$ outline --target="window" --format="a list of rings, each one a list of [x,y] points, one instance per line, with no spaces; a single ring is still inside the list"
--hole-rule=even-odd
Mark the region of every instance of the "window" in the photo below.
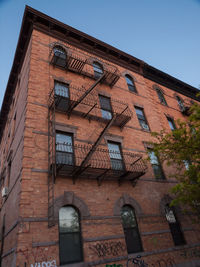
[[[112,119],[112,111],[111,102],[109,97],[104,97],[106,96],[99,95],[100,104],[101,108],[102,117],[105,119],[109,120]]]
[[[126,205],[122,207],[121,212],[121,216],[124,233],[126,242],[127,249],[128,253],[134,253],[143,251],[141,240],[140,236],[137,222],[134,209],[130,206]]]
[[[57,46],[53,48],[53,54],[54,52],[53,60],[53,64],[54,64],[61,67],[66,67],[66,61],[67,57],[66,52],[62,47],[58,46]]]
[[[142,108],[135,107],[136,112],[140,125],[142,128],[142,129],[147,130],[149,131],[149,127],[147,121],[145,117],[144,112]]]
[[[57,108],[60,110],[65,111],[68,109],[69,105],[70,98],[69,97],[69,89],[68,85],[60,82],[55,81],[54,86],[55,103]]]
[[[165,179],[164,173],[162,169],[162,167],[157,156],[156,156],[154,151],[150,149],[148,149],[148,153],[150,160],[150,162],[152,166],[154,173],[156,179]]]
[[[109,142],[108,141],[109,157],[110,155],[111,164],[111,168],[114,170],[124,170],[123,158],[122,157],[120,144],[119,143]]]
[[[182,113],[185,109],[185,108],[183,100],[178,96],[176,96],[177,101],[180,109]]]
[[[164,95],[162,91],[160,89],[156,88],[156,91],[160,101],[162,104],[167,105],[167,103],[164,97]]]
[[[56,163],[59,164],[74,165],[74,161],[73,144],[73,139],[71,134],[57,132],[56,135]]]
[[[168,122],[170,127],[172,131],[176,129],[176,127],[175,123],[173,119],[169,117],[167,117]]]
[[[97,62],[93,62],[94,76],[95,79],[99,79],[102,75],[103,73],[103,69],[102,65]]]
[[[133,92],[137,93],[137,92],[134,81],[133,80],[131,76],[127,75],[125,75],[125,77],[128,87],[131,92]]]
[[[183,233],[181,229],[180,223],[179,223],[177,218],[176,217],[175,213],[172,207],[168,206],[170,205],[168,203],[165,207],[165,212],[166,218],[169,224],[170,229],[175,246],[184,245],[186,243],[184,237]]]
[[[59,247],[60,261],[60,265],[63,265],[68,263],[79,262],[83,260],[82,245],[81,235],[80,222],[80,217],[78,212],[74,207],[70,206],[65,206],[67,207],[62,207],[59,211]]]

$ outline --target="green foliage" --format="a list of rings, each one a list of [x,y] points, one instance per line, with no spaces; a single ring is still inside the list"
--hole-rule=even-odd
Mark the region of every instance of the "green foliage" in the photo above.
[[[153,144],[153,149],[155,153],[159,158],[161,162],[165,162],[169,165],[174,167],[172,175],[176,178],[178,183],[171,190],[175,197],[171,204],[174,205],[183,204],[186,210],[195,212],[198,216],[198,219],[200,219],[200,105],[194,103],[190,109],[190,115],[187,121],[176,121],[177,128],[170,133],[163,130],[159,133],[152,133],[156,140]]]

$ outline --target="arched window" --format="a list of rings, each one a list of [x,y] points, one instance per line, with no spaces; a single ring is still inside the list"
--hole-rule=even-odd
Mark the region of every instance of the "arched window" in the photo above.
[[[185,108],[183,100],[178,96],[176,96],[177,101],[180,109],[182,111],[184,111]]]
[[[97,62],[93,62],[94,76],[95,79],[99,79],[102,75],[103,73],[103,69],[102,65]]]
[[[59,211],[59,247],[60,261],[60,265],[63,265],[68,263],[79,262],[83,260],[82,245],[81,234],[80,223],[79,214],[77,210],[73,207],[71,206],[65,206],[67,207],[62,207]]]
[[[156,88],[156,91],[159,99],[162,104],[167,105],[167,102],[166,101],[163,93],[162,90],[161,90],[158,88]]]
[[[165,204],[165,212],[166,218],[168,222],[170,229],[171,233],[174,243],[175,246],[184,245],[186,243],[184,237],[183,233],[181,229],[181,226],[175,214],[174,209],[167,204],[166,206]]]
[[[134,81],[133,80],[131,76],[127,75],[125,75],[125,77],[128,87],[131,92],[133,92],[137,93],[137,92]]]
[[[54,52],[53,59],[53,64],[61,67],[66,67],[66,63],[67,55],[65,49],[64,49],[60,46],[55,46],[53,49],[53,54]]]
[[[137,222],[134,209],[130,206],[128,205],[126,205],[122,207],[121,212],[122,223],[124,231],[127,249],[128,253],[134,253],[143,251],[141,240],[140,236]]]

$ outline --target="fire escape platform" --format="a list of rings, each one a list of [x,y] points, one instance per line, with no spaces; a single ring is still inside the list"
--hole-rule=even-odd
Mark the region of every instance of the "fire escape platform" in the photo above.
[[[55,104],[55,110],[66,113],[70,117],[72,113],[77,115],[88,119],[97,121],[107,123],[110,118],[105,118],[102,113],[97,93],[93,92],[89,93],[80,103],[79,99],[81,96],[81,94],[84,94],[85,90],[84,88],[80,88],[72,86],[68,89],[70,90],[70,97],[65,97],[58,93],[56,95],[53,89],[50,95],[49,105]],[[127,104],[123,102],[116,100],[111,97],[112,116],[115,116],[115,120],[113,121],[112,125],[122,128],[130,121],[132,117],[132,113]]]
[[[52,50],[51,54],[50,55],[50,62],[53,66],[57,66],[68,71],[71,71],[82,75],[90,78],[96,80],[96,79],[93,68],[93,63],[94,61],[98,61],[98,59],[90,58],[87,54],[81,53],[76,50],[70,49],[68,48],[66,52],[66,59],[65,59],[57,54]],[[108,63],[103,62],[105,78],[100,82],[112,87],[113,87],[116,83],[120,77],[120,73],[117,68],[113,65],[111,65]]]
[[[104,180],[115,180],[120,182],[124,180],[128,180],[133,181],[138,178],[145,174],[146,170],[146,166],[142,159],[141,155],[128,152],[122,152],[123,160],[116,160],[120,156],[115,152],[113,152],[106,149],[101,149],[97,148],[93,153],[86,165],[81,166],[87,154],[91,147],[87,146],[77,145],[71,147],[62,144],[63,150],[68,151],[74,151],[74,153],[70,153],[62,151],[57,151],[56,154],[56,164],[55,162],[57,176],[63,176],[67,178],[80,179],[96,179],[100,183]],[[116,158],[113,162],[110,158],[109,153],[115,154]]]

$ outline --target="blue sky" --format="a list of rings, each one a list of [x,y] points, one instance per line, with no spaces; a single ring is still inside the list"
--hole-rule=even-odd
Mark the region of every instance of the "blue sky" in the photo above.
[[[15,0],[0,0],[0,34],[1,38],[0,45],[0,107],[3,98],[12,65],[24,11],[25,5],[28,5],[42,12],[92,36],[118,48],[175,77],[193,86],[199,88],[200,82],[200,0],[95,0]]]

